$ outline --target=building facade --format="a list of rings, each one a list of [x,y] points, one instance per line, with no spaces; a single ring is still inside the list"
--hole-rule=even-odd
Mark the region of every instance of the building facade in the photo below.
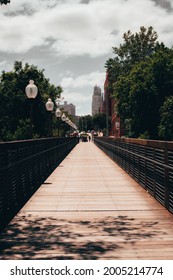
[[[107,136],[113,136],[117,138],[121,137],[121,136],[120,117],[118,116],[115,107],[116,109],[116,102],[115,98],[112,98],[110,93],[108,90],[108,86],[109,80],[108,73],[106,73],[106,77],[104,85],[104,98],[103,107],[103,111],[106,115],[107,119]]]
[[[76,114],[76,109],[75,105],[71,104],[73,103],[68,104],[67,101],[64,101],[64,104],[61,104],[59,105],[60,109],[67,113],[69,114],[67,115],[75,116]]]
[[[103,100],[101,90],[102,89],[98,86],[96,85],[95,84],[93,93],[92,98],[92,116],[96,115],[94,114],[102,113],[103,109]]]

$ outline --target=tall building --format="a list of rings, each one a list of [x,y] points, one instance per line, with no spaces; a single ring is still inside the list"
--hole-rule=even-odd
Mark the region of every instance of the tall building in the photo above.
[[[75,116],[76,112],[75,113],[76,110],[75,105],[71,104],[73,103],[68,104],[67,101],[64,101],[64,104],[59,105],[60,109],[64,110],[63,111],[68,113],[68,115]]]
[[[96,115],[94,114],[102,113],[103,101],[102,95],[101,92],[101,88],[99,86],[95,85],[94,87],[94,91],[92,97],[92,116]]]

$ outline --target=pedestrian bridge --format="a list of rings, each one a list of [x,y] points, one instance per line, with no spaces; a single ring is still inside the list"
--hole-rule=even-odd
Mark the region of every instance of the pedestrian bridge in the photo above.
[[[173,259],[173,214],[168,210],[134,179],[130,176],[117,164],[92,142],[79,142],[67,155],[41,185],[13,219],[0,234],[0,259],[8,260],[33,259],[79,259],[117,259],[121,260],[126,259],[143,259],[147,260],[154,259]]]

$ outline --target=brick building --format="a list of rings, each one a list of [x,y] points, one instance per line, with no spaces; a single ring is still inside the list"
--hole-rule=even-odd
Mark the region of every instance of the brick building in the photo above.
[[[115,98],[112,98],[109,91],[108,90],[108,84],[109,80],[108,77],[108,73],[106,73],[106,77],[104,85],[104,98],[103,107],[103,111],[106,115],[109,120],[110,118],[110,125],[108,125],[108,136],[120,137],[121,136],[120,121],[120,117],[117,115],[115,107],[116,107],[116,102]]]

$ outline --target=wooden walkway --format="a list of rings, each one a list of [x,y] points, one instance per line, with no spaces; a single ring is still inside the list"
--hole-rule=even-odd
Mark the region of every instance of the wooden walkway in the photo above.
[[[129,259],[146,259],[144,260],[156,259],[173,260],[173,216],[156,201],[141,187],[118,166],[92,143],[87,143],[81,142],[73,150],[44,183],[3,232],[0,237],[0,258],[5,260],[10,259],[28,259],[32,260],[37,259],[83,259],[87,260],[98,259],[102,260],[109,259],[114,260]]]

